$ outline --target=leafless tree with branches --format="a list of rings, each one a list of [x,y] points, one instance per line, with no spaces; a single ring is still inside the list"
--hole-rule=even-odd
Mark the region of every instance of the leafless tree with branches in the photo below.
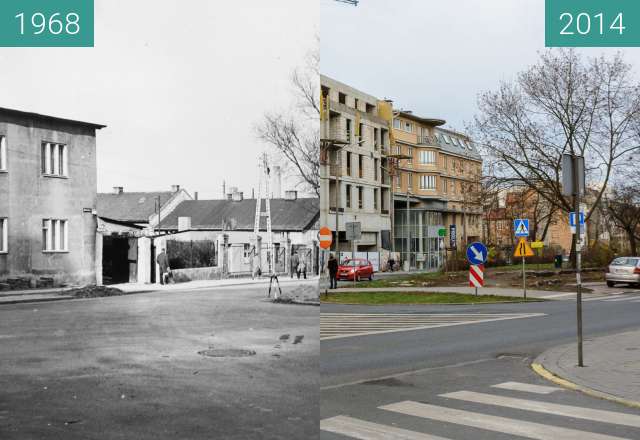
[[[561,178],[561,157],[565,153],[585,156],[587,183],[598,185],[595,202],[586,214],[587,220],[605,192],[615,166],[640,148],[638,125],[640,118],[640,85],[632,78],[630,65],[625,62],[621,54],[608,58],[603,56],[586,59],[573,50],[550,50],[541,54],[538,63],[518,75],[514,81],[501,83],[497,90],[483,93],[479,96],[479,115],[475,118],[474,131],[475,137],[484,147],[484,153],[495,166],[495,178],[506,184],[523,184],[538,195],[541,200],[561,211],[569,212],[573,210],[573,200],[562,195]]]
[[[285,166],[285,170],[296,177],[300,186],[306,191],[319,196],[319,121],[320,111],[319,94],[320,90],[319,75],[319,50],[315,49],[308,54],[304,66],[294,69],[290,78],[293,91],[294,101],[289,109],[267,112],[264,116],[262,121],[256,125],[255,129],[259,138],[271,146],[282,159]]]

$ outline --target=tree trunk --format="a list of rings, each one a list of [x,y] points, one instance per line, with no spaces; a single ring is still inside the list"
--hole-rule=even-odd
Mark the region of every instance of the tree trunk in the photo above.
[[[627,232],[628,238],[629,236],[630,252],[631,256],[633,256],[637,255],[637,244],[635,235],[634,230],[628,230]]]

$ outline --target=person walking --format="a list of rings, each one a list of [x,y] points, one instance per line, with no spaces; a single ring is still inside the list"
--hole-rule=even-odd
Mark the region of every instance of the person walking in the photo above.
[[[333,254],[331,254],[327,263],[328,271],[329,269],[330,283],[330,289],[336,289],[337,287],[338,260],[335,258]]]
[[[159,266],[160,280],[160,284],[165,285],[163,284],[168,283],[168,274],[170,269],[169,264],[168,257],[165,248],[162,248],[160,254],[157,255],[156,261]],[[167,279],[164,279],[166,275]]]

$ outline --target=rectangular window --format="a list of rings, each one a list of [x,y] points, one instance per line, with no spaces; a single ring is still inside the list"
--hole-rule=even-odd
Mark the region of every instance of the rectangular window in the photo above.
[[[61,219],[44,219],[42,229],[43,251],[50,252],[61,252],[68,251],[68,221]]]
[[[379,146],[379,132],[378,128],[373,127],[373,134],[374,150],[378,150]]]
[[[7,171],[7,154],[6,137],[0,135],[0,171]]]
[[[374,210],[378,211],[378,198],[379,192],[377,188],[374,188],[373,193],[373,202]]]
[[[401,174],[402,173],[398,172],[395,177],[396,181],[396,186],[397,188],[401,188]]]
[[[407,161],[408,164],[411,164],[412,163],[413,155],[413,148],[411,147],[407,147],[407,154],[409,157],[409,159]]]
[[[358,168],[359,178],[363,178],[364,176],[364,157],[363,155],[359,155],[358,158]]]
[[[407,132],[412,133],[413,131],[413,124],[409,122],[405,122],[404,126],[404,130]]]
[[[421,175],[420,178],[420,188],[424,190],[432,190],[436,189],[436,176],[432,175]]]
[[[251,256],[251,245],[246,243],[244,244],[243,245],[243,256],[245,260],[250,258]]]
[[[68,176],[68,160],[67,145],[43,142],[41,148],[41,170],[43,175],[58,176]]]
[[[346,168],[347,166],[346,174],[349,176],[351,176],[351,154],[352,153],[348,152],[346,154]]]
[[[345,186],[346,194],[346,207],[349,208],[351,207],[352,188],[351,185],[347,185]]]
[[[379,161],[378,159],[374,159],[374,179],[377,183],[378,179],[378,175]]]
[[[346,94],[339,92],[338,95],[338,99],[340,104],[346,104]]]
[[[364,124],[362,123],[360,123],[358,127],[358,133],[359,141],[363,141],[364,139]],[[362,146],[363,144],[364,143],[360,142],[359,146]]]
[[[447,186],[447,179],[443,178],[441,178],[442,186],[442,192],[446,194],[448,190]]]
[[[401,121],[398,119],[394,119],[393,122],[393,128],[397,129],[401,129]]]
[[[412,187],[413,179],[413,173],[409,172],[408,174],[407,172],[407,185],[410,190],[413,186]]]
[[[8,219],[6,218],[0,218],[0,253],[4,253],[8,252]]]
[[[354,98],[354,108],[357,109],[359,108],[359,102],[358,98]]]
[[[363,209],[364,204],[363,201],[364,196],[363,195],[363,188],[364,187],[360,186],[358,188],[358,207],[359,209]]]
[[[436,161],[436,155],[434,151],[420,151],[420,163],[422,164],[431,165],[435,165]]]
[[[351,121],[350,119],[346,119],[346,138],[347,142],[351,143],[352,139],[352,128]]]

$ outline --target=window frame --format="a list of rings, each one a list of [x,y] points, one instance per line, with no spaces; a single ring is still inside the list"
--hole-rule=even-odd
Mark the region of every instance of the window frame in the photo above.
[[[41,143],[41,175],[46,177],[63,178],[69,178],[69,164],[68,154],[69,149],[68,144],[43,140]]]
[[[8,217],[0,217],[0,254],[8,254],[9,250],[8,241]]]
[[[46,218],[42,220],[42,240],[43,238],[42,249],[43,253],[69,253],[69,223],[68,219]]]
[[[0,133],[0,173],[8,172],[8,149],[7,144],[6,135]]]

